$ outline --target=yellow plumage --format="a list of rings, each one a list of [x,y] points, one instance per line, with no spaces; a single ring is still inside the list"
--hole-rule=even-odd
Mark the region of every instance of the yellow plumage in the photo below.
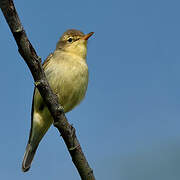
[[[63,107],[65,112],[68,112],[81,102],[85,95],[87,89],[88,83],[88,67],[86,63],[87,45],[87,40],[92,34],[85,35],[81,32],[76,30],[70,30],[65,32],[56,46],[56,50],[48,57],[43,65],[44,70],[48,81],[53,91],[58,97],[60,102]],[[22,170],[25,172],[29,169],[35,153],[40,141],[51,125],[53,121],[48,109],[44,103],[39,91],[35,89],[33,100],[32,115],[31,131],[22,166]],[[73,40],[70,42],[68,41]]]

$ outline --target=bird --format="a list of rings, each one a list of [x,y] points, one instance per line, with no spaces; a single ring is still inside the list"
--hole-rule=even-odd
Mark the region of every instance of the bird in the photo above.
[[[69,29],[62,35],[56,45],[54,52],[49,55],[46,59],[42,65],[47,79],[49,84],[53,91],[57,96],[60,104],[63,108],[65,113],[69,112],[83,100],[85,96],[88,84],[88,79],[89,75],[88,70],[88,66],[86,61],[87,51],[87,40],[92,36],[94,32],[91,32],[87,34],[75,29]],[[31,127],[29,135],[29,139],[26,148],[22,164],[22,171],[25,172],[29,170],[35,154],[39,144],[45,134],[53,123],[53,119],[37,88],[35,86],[32,103],[31,118]]]

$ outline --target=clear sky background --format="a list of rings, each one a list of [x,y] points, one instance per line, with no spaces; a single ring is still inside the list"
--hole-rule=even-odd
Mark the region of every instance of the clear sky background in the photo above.
[[[93,31],[96,33],[89,39],[87,61],[89,66],[90,78],[86,99],[80,105],[67,115],[69,120],[77,130],[77,134],[84,151],[97,179],[102,180],[180,180],[180,73],[180,0],[154,0],[149,1],[137,0],[120,0],[99,1],[93,0],[89,1],[79,0],[75,1],[71,0],[33,1],[14,1],[27,34],[38,54],[44,60],[54,49],[59,38],[66,29],[73,28],[79,29],[86,33]],[[30,180],[34,179],[53,180],[65,179],[70,180],[76,180],[80,179],[63,142],[55,128],[51,127],[39,147],[29,172],[25,173],[21,172],[21,163],[29,136],[31,104],[34,85],[31,75],[26,65],[18,53],[16,44],[1,12],[0,14],[0,51],[1,55],[0,78],[1,85],[0,90],[0,119],[1,123],[0,130],[0,179],[7,180]]]

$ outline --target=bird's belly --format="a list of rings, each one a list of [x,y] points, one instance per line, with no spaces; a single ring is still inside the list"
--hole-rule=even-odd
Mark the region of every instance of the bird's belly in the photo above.
[[[84,67],[82,68],[72,68],[65,71],[60,70],[58,73],[58,71],[54,72],[57,73],[53,75],[53,74],[48,77],[48,80],[52,89],[53,89],[53,92],[58,96],[60,104],[63,106],[65,112],[69,112],[71,110],[77,105],[81,102],[85,95],[87,89],[88,81],[88,70]]]

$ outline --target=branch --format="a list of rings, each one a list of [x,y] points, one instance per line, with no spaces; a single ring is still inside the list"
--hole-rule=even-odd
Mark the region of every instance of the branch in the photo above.
[[[57,96],[53,93],[49,85],[44,72],[41,63],[41,59],[37,55],[32,45],[28,39],[24,29],[21,23],[14,5],[13,0],[0,0],[0,7],[9,26],[18,46],[18,50],[28,66],[31,72],[35,82],[35,85],[38,89],[51,114],[54,120],[54,125],[59,131],[64,140],[65,143],[72,158],[72,160],[78,171],[80,175],[82,180],[95,180],[92,169],[90,167],[85,157],[75,133],[75,129],[68,122],[62,107],[59,105]]]

